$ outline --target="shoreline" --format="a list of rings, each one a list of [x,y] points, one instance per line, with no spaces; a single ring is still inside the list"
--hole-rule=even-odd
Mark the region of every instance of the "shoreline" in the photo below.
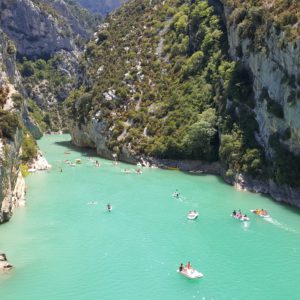
[[[262,194],[269,197],[276,202],[288,205],[295,208],[300,209],[300,188],[294,188],[287,186],[281,186],[275,183],[273,180],[269,179],[265,181],[255,179],[240,173],[236,173],[231,177],[226,176],[226,170],[222,164],[219,161],[210,163],[197,160],[183,160],[161,159],[150,157],[140,156],[131,154],[127,149],[122,149],[122,151],[117,157],[119,161],[131,164],[133,165],[139,163],[146,165],[148,164],[152,165],[153,164],[163,169],[175,169],[197,175],[214,175],[219,176],[228,184],[239,190]],[[70,146],[74,146],[79,148],[85,148],[95,152],[97,156],[107,159],[114,160],[112,151],[106,148],[99,148],[93,143],[89,143],[86,141],[82,146],[81,139],[74,139],[74,136],[71,134]]]

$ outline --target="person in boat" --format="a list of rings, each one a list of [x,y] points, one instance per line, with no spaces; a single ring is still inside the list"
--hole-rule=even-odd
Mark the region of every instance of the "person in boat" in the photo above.
[[[243,218],[248,218],[246,213],[244,216],[243,214]]]
[[[177,189],[176,190],[173,194],[174,197],[179,198],[179,194],[180,195]]]
[[[1,253],[0,256],[0,261],[7,261],[7,258],[5,253]]]
[[[182,272],[184,270],[184,266],[183,263],[181,263],[179,268],[179,272]]]
[[[237,213],[235,209],[232,213],[233,216],[236,216]]]
[[[7,264],[3,266],[3,270],[10,270],[14,267],[10,264]]]
[[[188,268],[186,269],[191,269],[191,265],[189,260],[186,267]]]
[[[97,159],[95,162],[95,166],[98,167],[100,167],[100,165]]]
[[[110,212],[112,208],[111,204],[107,204],[107,208],[109,212]]]

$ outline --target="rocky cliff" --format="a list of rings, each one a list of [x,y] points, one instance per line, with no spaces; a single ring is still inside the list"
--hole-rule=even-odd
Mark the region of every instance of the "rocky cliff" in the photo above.
[[[67,3],[62,0],[53,0],[49,1],[41,0],[1,0],[1,9],[0,26],[5,33],[15,42],[18,56],[36,59],[41,57],[48,58],[54,55],[57,51],[62,50],[73,51],[81,47],[83,42],[87,40],[89,36],[92,22],[85,21],[83,20],[93,19],[93,17],[70,1]]]
[[[0,126],[1,130],[0,139],[0,223],[8,221],[11,216],[13,208],[23,202],[25,194],[25,187],[24,180],[20,171],[20,154],[23,137],[21,128],[17,119],[17,115],[22,115],[21,110],[25,115],[24,106],[24,102],[20,103],[19,113],[16,112],[15,104],[12,97],[17,93],[17,89],[21,88],[21,79],[19,74],[16,69],[16,49],[14,44],[0,29],[0,85],[1,95]]]
[[[270,193],[272,197],[279,201],[287,202],[293,205],[300,206],[300,191],[299,187],[300,163],[300,123],[299,119],[300,111],[300,39],[297,18],[293,11],[293,4],[287,4],[284,10],[279,10],[280,5],[276,1],[268,4],[262,1],[257,6],[237,1],[234,5],[231,1],[221,1],[224,5],[224,12],[228,36],[229,50],[231,58],[243,64],[247,69],[253,79],[252,87],[254,94],[254,103],[253,111],[259,127],[255,137],[263,148],[270,165],[269,173],[270,179],[264,182],[244,178],[240,174],[236,176],[235,180],[245,187],[255,190]],[[277,13],[273,15],[275,8]]]

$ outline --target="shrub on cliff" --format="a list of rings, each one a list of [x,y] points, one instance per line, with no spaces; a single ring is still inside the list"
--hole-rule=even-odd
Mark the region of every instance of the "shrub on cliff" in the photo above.
[[[13,139],[16,132],[21,126],[20,120],[17,114],[15,113],[10,112],[2,110],[0,110],[0,137],[4,137],[9,139]]]
[[[24,162],[28,162],[30,161],[37,156],[37,146],[36,142],[30,133],[26,130],[24,130],[22,146],[22,150],[21,157]]]

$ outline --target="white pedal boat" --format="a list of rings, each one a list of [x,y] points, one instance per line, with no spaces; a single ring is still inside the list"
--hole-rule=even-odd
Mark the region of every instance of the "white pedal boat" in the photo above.
[[[243,214],[242,216],[230,214],[232,215],[230,216],[238,220],[243,221],[249,221],[250,219],[250,218],[246,216],[246,218]]]
[[[188,219],[191,220],[195,220],[199,215],[199,213],[195,211],[190,211],[187,216]]]
[[[192,268],[188,269],[189,268],[185,268],[180,272],[178,269],[177,272],[186,277],[190,279],[194,279],[203,277],[204,275],[200,272],[199,272],[196,270]]]

